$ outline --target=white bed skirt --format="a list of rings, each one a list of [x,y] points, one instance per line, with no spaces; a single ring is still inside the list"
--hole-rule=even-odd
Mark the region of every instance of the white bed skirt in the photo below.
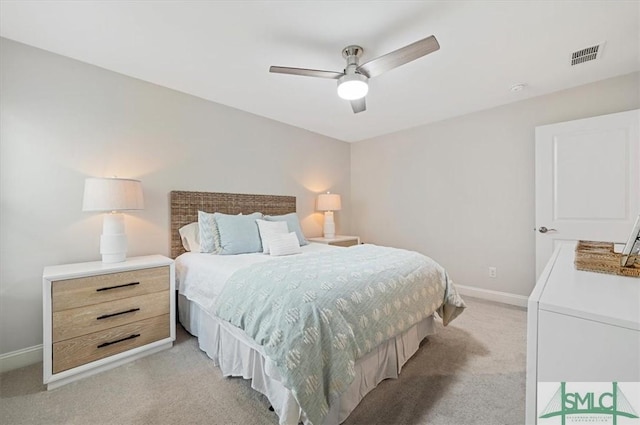
[[[281,384],[279,372],[271,360],[265,357],[262,349],[241,330],[208,314],[195,303],[179,294],[179,320],[187,331],[198,338],[199,346],[214,362],[221,370],[224,376],[232,376],[250,379],[252,388],[265,395],[278,415],[280,424],[294,425],[300,422],[310,424],[291,392]],[[386,341],[356,362],[356,375],[348,390],[331,406],[323,424],[337,424],[343,422],[365,396],[383,380],[389,378],[397,378],[402,367],[418,349],[420,343],[426,336],[435,333],[434,316],[432,315],[401,334]]]

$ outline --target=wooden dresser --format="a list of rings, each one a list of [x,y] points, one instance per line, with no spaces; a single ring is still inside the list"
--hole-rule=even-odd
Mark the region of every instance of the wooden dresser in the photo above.
[[[565,242],[558,246],[541,275],[529,299],[528,306],[527,337],[526,404],[526,425],[537,424],[538,410],[549,400],[537,401],[538,382],[640,382],[640,279],[636,278],[576,270],[574,266],[575,244]]]
[[[43,382],[51,389],[77,379],[103,371],[152,353],[171,347],[175,337],[175,277],[173,260],[159,255],[129,258],[125,262],[109,264],[98,262],[81,263],[46,267],[43,274]]]

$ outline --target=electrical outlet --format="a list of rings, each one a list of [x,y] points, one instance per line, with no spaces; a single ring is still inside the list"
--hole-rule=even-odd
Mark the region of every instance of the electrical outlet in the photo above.
[[[489,277],[492,278],[496,278],[497,274],[497,268],[495,267],[489,267]]]

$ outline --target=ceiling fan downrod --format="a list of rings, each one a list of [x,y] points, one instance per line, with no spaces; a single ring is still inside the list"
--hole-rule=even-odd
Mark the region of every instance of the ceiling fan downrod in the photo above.
[[[363,48],[356,45],[350,45],[343,49],[342,54],[348,63],[344,71],[344,75],[338,79],[338,96],[346,100],[356,100],[364,98],[368,92],[368,78],[357,71],[359,64],[359,58],[363,52]]]
[[[342,52],[342,56],[346,59],[347,65],[344,70],[345,74],[354,74],[359,65],[359,59],[362,55],[364,51],[362,47],[355,45],[351,45],[344,48]]]

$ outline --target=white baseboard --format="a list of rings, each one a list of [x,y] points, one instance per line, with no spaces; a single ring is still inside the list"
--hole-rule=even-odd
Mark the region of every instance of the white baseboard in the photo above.
[[[0,373],[16,369],[37,363],[42,362],[43,356],[43,345],[39,345],[3,354],[0,355]]]
[[[461,295],[466,295],[477,298],[503,303],[527,308],[528,297],[504,292],[496,291],[463,285],[455,284],[456,288]]]

